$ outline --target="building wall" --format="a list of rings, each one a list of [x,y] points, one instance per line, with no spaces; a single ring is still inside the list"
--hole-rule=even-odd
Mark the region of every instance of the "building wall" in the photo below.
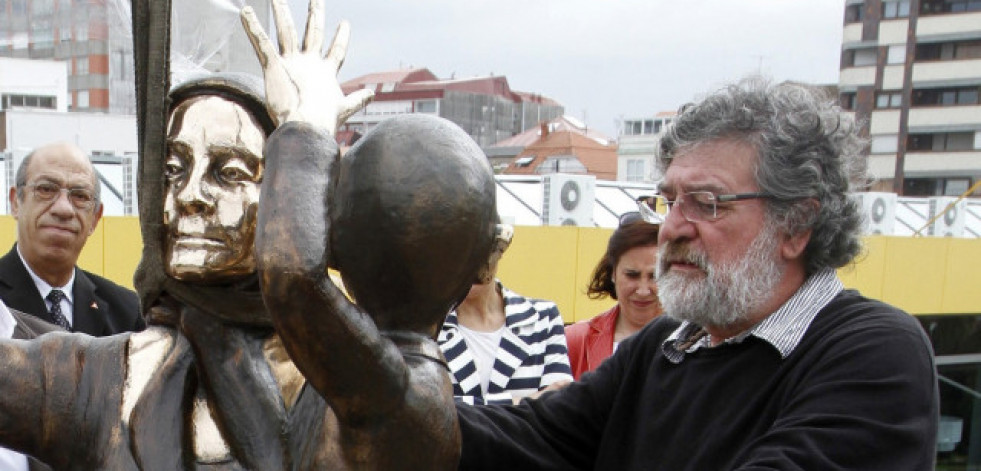
[[[54,97],[54,111],[66,112],[68,108],[67,77],[67,68],[65,62],[45,60],[31,60],[0,57],[0,95],[31,97]],[[0,112],[4,109],[0,102]]]

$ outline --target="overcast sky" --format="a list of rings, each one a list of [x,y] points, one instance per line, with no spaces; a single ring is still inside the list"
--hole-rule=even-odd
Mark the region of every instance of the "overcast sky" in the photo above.
[[[408,67],[426,67],[440,78],[505,75],[513,90],[543,94],[560,102],[568,114],[583,120],[591,127],[615,137],[617,119],[647,116],[672,109],[741,76],[758,72],[778,80],[789,79],[818,84],[834,84],[838,79],[844,0],[343,0],[326,0],[327,29],[332,32],[342,17],[352,23],[352,38],[341,79],[346,80],[364,74]],[[296,18],[305,20],[307,0],[289,0]]]

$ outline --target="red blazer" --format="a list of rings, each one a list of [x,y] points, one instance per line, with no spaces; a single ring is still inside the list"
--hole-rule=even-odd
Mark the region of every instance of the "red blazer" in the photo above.
[[[565,330],[568,347],[569,357],[574,379],[579,380],[581,375],[596,368],[607,358],[612,355],[616,322],[619,312],[619,304],[616,304],[613,308],[589,320],[579,322],[569,326]]]

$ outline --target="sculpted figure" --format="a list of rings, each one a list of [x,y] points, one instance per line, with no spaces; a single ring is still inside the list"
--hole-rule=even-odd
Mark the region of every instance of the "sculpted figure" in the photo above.
[[[465,293],[493,240],[493,177],[477,146],[459,129],[436,118],[413,118],[381,125],[341,160],[331,135],[338,122],[364,104],[370,95],[343,96],[334,78],[343,58],[349,33],[343,24],[325,58],[320,55],[320,28],[309,28],[301,51],[283,1],[274,6],[282,53],[276,51],[247,10],[244,15],[266,71],[268,107],[255,87],[240,77],[211,77],[180,85],[172,91],[163,167],[141,172],[141,218],[146,246],[136,280],[149,326],[144,332],[95,339],[81,334],[53,333],[32,341],[0,340],[0,444],[39,458],[56,469],[255,469],[453,469],[458,461],[459,439],[449,380],[433,337],[443,316]],[[349,301],[326,275],[327,261],[339,269],[356,304]],[[316,0],[311,6],[311,25],[318,25],[323,6]]]

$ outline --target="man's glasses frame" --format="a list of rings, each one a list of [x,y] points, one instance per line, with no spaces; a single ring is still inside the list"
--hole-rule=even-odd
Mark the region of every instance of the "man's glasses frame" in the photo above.
[[[53,201],[59,197],[62,192],[66,192],[70,203],[77,209],[82,210],[88,210],[94,207],[98,203],[98,199],[95,195],[94,191],[86,188],[70,188],[64,187],[56,183],[48,181],[42,181],[22,186],[31,190],[33,195],[38,201],[47,202]]]
[[[674,200],[668,199],[662,195],[656,195],[648,200],[640,203],[641,207],[646,206],[650,212],[656,214],[662,220],[666,218],[668,213],[677,208],[685,219],[690,222],[713,222],[718,220],[722,217],[719,213],[719,204],[745,200],[776,198],[772,194],[764,192],[754,192],[717,195],[708,191],[693,191],[678,194]],[[664,216],[657,214],[651,206],[652,200],[660,200],[664,205],[667,211]]]

